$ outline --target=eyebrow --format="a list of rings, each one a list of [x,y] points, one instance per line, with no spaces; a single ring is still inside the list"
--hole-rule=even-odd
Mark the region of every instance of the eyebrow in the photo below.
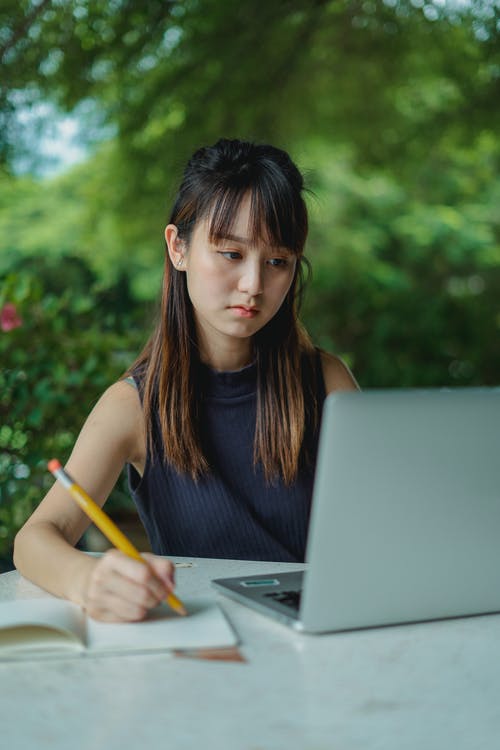
[[[242,237],[229,233],[218,238],[219,241],[230,241],[235,242],[249,246],[253,244],[253,240],[250,238]],[[290,249],[280,246],[268,246],[274,249],[285,253],[294,254]]]
[[[250,245],[252,241],[248,238],[242,237],[229,233],[219,238],[221,240],[227,240],[240,243],[243,244]]]

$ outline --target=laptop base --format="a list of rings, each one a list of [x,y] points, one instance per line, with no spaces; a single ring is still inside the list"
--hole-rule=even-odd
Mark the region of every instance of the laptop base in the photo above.
[[[293,606],[291,592],[297,592],[299,600],[303,582],[303,570],[285,573],[274,573],[244,577],[235,577],[212,580],[213,587],[230,598],[251,608],[258,612],[303,633],[304,627],[300,619],[300,606]]]

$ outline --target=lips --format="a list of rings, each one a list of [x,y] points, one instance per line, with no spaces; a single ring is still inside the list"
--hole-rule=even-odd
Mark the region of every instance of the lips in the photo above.
[[[258,307],[253,307],[242,305],[238,305],[236,306],[231,306],[230,309],[236,314],[242,317],[250,318],[255,316],[258,312]]]

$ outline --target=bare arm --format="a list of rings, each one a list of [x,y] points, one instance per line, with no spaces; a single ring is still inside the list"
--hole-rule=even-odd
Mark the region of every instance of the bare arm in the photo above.
[[[73,548],[89,525],[89,520],[59,483],[55,483],[15,538],[14,563],[22,574],[50,592],[80,604],[94,617],[108,620],[141,619],[149,608],[156,605],[173,587],[171,562],[152,556],[148,557],[149,567],[128,558],[117,550],[111,550],[102,558],[94,558]],[[89,416],[80,434],[67,464],[67,469],[101,507],[105,503],[126,462],[131,462],[142,475],[145,453],[145,436],[142,410],[137,392],[127,383],[120,382],[113,385],[105,392]]]

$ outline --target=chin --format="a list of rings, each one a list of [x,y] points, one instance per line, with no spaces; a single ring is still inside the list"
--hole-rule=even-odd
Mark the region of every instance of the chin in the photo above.
[[[227,335],[237,338],[246,339],[256,334],[263,326],[260,324],[249,325],[248,322],[245,326],[241,325],[233,326],[230,329],[226,331]]]

